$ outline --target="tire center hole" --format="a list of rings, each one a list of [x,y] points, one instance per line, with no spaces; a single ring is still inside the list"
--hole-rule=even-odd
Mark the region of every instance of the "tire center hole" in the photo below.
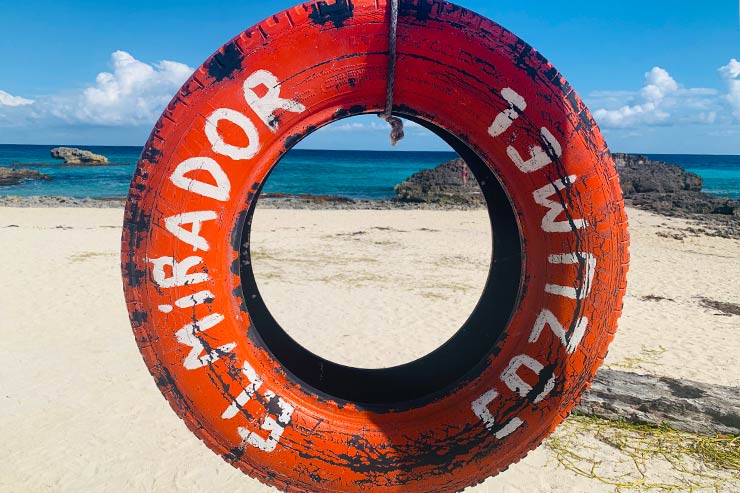
[[[457,156],[441,139],[421,126],[406,123],[407,147],[435,141],[427,147],[447,151],[439,154],[396,151],[379,152],[317,151],[307,149],[326,146],[326,136],[371,129],[377,133],[378,149],[388,148],[387,126],[376,123],[375,116],[338,121],[307,137],[298,148],[289,152],[273,170],[262,192],[252,220],[250,244],[252,270],[261,296],[272,317],[292,339],[309,351],[329,361],[356,368],[387,368],[416,360],[436,350],[459,330],[479,302],[489,274],[493,244],[490,222],[477,181],[463,163],[426,188],[443,201],[454,202],[461,199],[444,198],[445,191],[454,189],[482,201],[478,207],[453,210],[439,206],[382,208],[377,210],[358,209],[360,199],[391,199],[394,195],[393,186],[423,168],[430,169]],[[297,199],[291,194],[314,194],[313,200]],[[356,201],[336,201],[325,196],[346,196]],[[332,208],[322,208],[320,202],[331,202]]]

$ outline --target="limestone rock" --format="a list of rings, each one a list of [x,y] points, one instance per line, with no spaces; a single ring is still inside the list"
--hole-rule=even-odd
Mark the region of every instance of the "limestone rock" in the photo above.
[[[484,205],[484,200],[481,190],[473,174],[468,169],[467,174],[467,185],[463,185],[463,170],[468,168],[463,160],[459,158],[443,164],[431,170],[423,170],[416,173],[395,187],[396,196],[393,200],[397,202],[414,203],[426,203],[468,205]]]
[[[649,160],[646,156],[615,153],[611,154],[618,171],[623,192],[626,197],[637,194],[654,192],[663,193],[675,193],[681,191],[691,191],[698,192],[702,190],[703,181],[700,176],[686,171],[678,165]]]
[[[0,186],[7,186],[16,185],[25,180],[40,180],[49,181],[53,179],[51,177],[35,170],[8,168],[2,167],[0,170]]]
[[[667,215],[682,217],[698,214],[705,215],[740,216],[740,201],[720,197],[702,192],[703,181],[698,175],[685,171],[681,166],[650,160],[645,156],[614,153],[612,155],[615,162],[625,200],[630,204],[642,209]]]
[[[716,196],[702,192],[703,181],[700,176],[686,171],[678,165],[649,160],[646,156],[614,153],[613,156],[626,202],[630,205],[661,214],[679,217],[693,218],[697,215],[726,218],[740,228],[740,201]],[[484,206],[484,201],[481,191],[472,173],[468,173],[468,184],[463,187],[462,174],[463,160],[456,159],[429,170],[420,171],[395,187],[396,196],[393,200],[400,203],[424,203],[448,205]]]
[[[737,388],[706,384],[687,380],[636,374],[602,368],[598,372],[590,390],[584,394],[576,410],[581,413],[611,420],[621,419],[632,422],[654,424],[666,423],[672,428],[686,432],[710,434],[740,434],[740,393]]]
[[[103,165],[109,163],[108,159],[104,156],[80,149],[67,147],[59,147],[51,150],[51,157],[55,159],[63,159],[65,164],[88,165]]]

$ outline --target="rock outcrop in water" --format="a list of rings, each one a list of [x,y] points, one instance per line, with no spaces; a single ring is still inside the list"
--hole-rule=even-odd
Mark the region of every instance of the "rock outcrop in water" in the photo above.
[[[613,155],[626,203],[640,208],[668,215],[684,217],[691,214],[709,214],[733,216],[740,216],[740,202],[701,192],[703,183],[700,176],[687,172],[681,166],[650,160],[645,156],[614,153]],[[469,205],[483,204],[483,197],[477,183],[469,172],[467,186],[463,186],[462,171],[464,164],[461,159],[456,159],[431,170],[420,171],[395,187],[396,195],[393,201],[411,203],[462,204]]]
[[[691,191],[698,192],[702,190],[703,182],[702,178],[695,174],[687,172],[680,166],[656,161],[649,160],[646,156],[614,153],[612,155],[620,177],[620,182],[625,196],[633,196],[644,193],[674,193],[682,191]]]
[[[732,238],[740,238],[740,201],[721,197],[702,192],[702,179],[698,175],[686,172],[681,166],[650,160],[645,156],[614,153],[613,156],[620,179],[626,204],[663,215],[698,220],[703,223],[704,228],[696,230],[711,235]],[[464,164],[461,159],[456,159],[431,170],[420,171],[395,187],[396,195],[392,201],[401,204],[430,204],[442,207],[458,206],[469,207],[482,207],[484,202],[479,186],[469,172],[467,186],[463,186],[462,171]]]
[[[23,169],[19,169],[0,167],[0,186],[8,186],[17,185],[26,180],[40,180],[49,181],[53,179],[51,177],[35,170]]]
[[[55,159],[63,159],[65,164],[82,165],[104,165],[109,163],[108,159],[104,156],[80,149],[67,147],[59,147],[51,150],[51,157]]]
[[[650,160],[645,156],[613,153],[613,156],[626,202],[639,208],[667,215],[682,217],[692,214],[700,214],[740,216],[740,201],[720,197],[702,192],[703,181],[698,175],[686,172],[681,166]]]
[[[431,170],[423,170],[413,175],[403,182],[395,186],[396,197],[392,200],[397,202],[414,203],[431,203],[443,205],[483,205],[484,201],[480,187],[471,172],[467,171],[467,186],[463,182],[463,170],[467,170],[467,165],[459,158],[443,164]]]

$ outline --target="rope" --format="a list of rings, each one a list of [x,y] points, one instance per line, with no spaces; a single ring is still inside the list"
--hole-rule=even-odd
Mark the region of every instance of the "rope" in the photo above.
[[[390,138],[393,146],[404,138],[403,122],[400,118],[392,116],[393,101],[394,95],[397,58],[397,36],[398,26],[399,0],[390,0],[391,8],[391,17],[389,39],[389,52],[388,75],[385,111],[378,116],[390,124],[391,128]]]

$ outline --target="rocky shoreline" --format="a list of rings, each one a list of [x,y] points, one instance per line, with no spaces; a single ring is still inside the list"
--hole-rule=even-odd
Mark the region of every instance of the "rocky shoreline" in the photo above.
[[[675,236],[676,240],[687,234],[704,234],[729,238],[740,238],[740,201],[708,194],[702,191],[703,181],[700,176],[685,171],[681,166],[650,160],[645,156],[613,153],[614,159],[626,205],[662,215],[696,221],[696,227]],[[436,204],[443,206],[483,207],[484,198],[475,180],[464,175],[465,165],[460,158],[443,164],[432,170],[422,170],[395,187],[396,193],[395,202]]]
[[[69,197],[51,196],[31,196],[27,197],[17,196],[0,196],[0,207],[37,208],[52,208],[63,207],[86,208],[124,208],[127,200],[118,198],[104,199],[97,199],[87,198],[81,199]]]
[[[707,194],[702,191],[702,179],[697,175],[687,172],[681,166],[650,160],[645,156],[614,153],[614,159],[627,205],[666,216],[688,219],[697,223],[687,234],[702,234],[730,238],[740,238],[740,201]],[[463,160],[457,159],[443,164],[431,170],[420,171],[395,187],[396,197],[390,200],[356,200],[344,197],[309,195],[265,194],[260,199],[260,208],[367,210],[397,209],[424,210],[464,210],[477,209],[484,206],[482,194],[472,174],[465,176]],[[121,208],[126,204],[124,199],[82,199],[46,196],[34,197],[0,196],[0,206],[11,207],[74,207]]]
[[[289,195],[279,194],[279,197],[271,196],[260,197],[259,207],[267,209],[298,209],[321,210],[329,209],[344,210],[386,210],[390,209],[413,210],[462,210],[481,209],[480,205],[471,206],[465,205],[448,205],[433,203],[405,203],[388,200],[357,200],[344,197],[308,195]],[[50,196],[0,196],[0,207],[39,208],[69,207],[76,208],[124,208],[127,200],[118,198],[98,199],[87,198],[81,199],[68,197]]]
[[[690,218],[694,215],[707,215],[737,217],[740,221],[740,201],[708,194],[702,191],[703,181],[700,176],[687,172],[681,166],[650,160],[644,156],[613,153],[613,155],[626,203],[635,207],[668,216]]]

